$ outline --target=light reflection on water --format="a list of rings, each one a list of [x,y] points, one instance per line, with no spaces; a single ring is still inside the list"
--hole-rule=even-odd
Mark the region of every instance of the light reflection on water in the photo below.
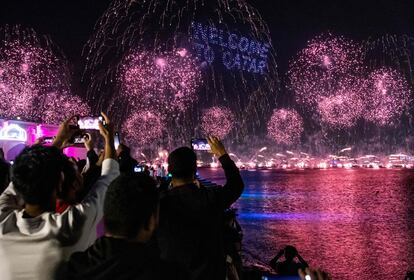
[[[365,169],[337,170],[255,171],[241,171],[246,187],[242,196],[234,206],[238,209],[239,219],[244,231],[244,240],[245,258],[248,262],[267,263],[283,245],[290,244],[296,246],[302,255],[312,266],[324,268],[331,273],[334,279],[402,279],[408,270],[414,270],[414,172],[406,170],[369,170]],[[220,169],[202,169],[199,174],[203,177],[222,184],[225,176]]]

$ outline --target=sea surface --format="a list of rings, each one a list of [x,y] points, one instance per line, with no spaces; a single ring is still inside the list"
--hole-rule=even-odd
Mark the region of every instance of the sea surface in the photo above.
[[[329,272],[334,279],[403,279],[407,271],[414,271],[414,171],[407,170],[369,169],[333,169],[329,170],[290,170],[283,171],[271,170],[241,171],[246,185],[241,197],[233,206],[238,209],[238,218],[244,232],[243,247],[245,263],[265,266],[280,249],[289,244],[295,246],[303,258],[313,267],[319,267]],[[224,174],[221,169],[201,169],[199,172],[202,177],[218,183],[225,183]]]

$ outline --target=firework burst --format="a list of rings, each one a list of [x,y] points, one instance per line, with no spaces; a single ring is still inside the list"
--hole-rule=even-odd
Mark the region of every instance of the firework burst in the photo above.
[[[268,123],[267,129],[269,137],[273,139],[276,143],[280,144],[291,145],[299,141],[303,130],[303,121],[301,116],[295,110],[291,109],[275,109]]]
[[[136,145],[140,148],[151,143],[151,142],[159,140],[162,136],[163,132],[163,122],[160,116],[153,113],[149,111],[139,111],[132,114],[124,124],[122,127],[122,131],[128,144],[132,145]]]
[[[225,138],[234,127],[234,115],[230,109],[222,107],[215,106],[205,110],[201,118],[201,129],[205,135],[212,135],[216,136],[221,139]]]
[[[367,121],[372,122],[381,126],[392,125],[407,109],[410,103],[411,97],[411,90],[405,78],[397,71],[387,68],[382,68],[372,72],[369,76],[365,83],[363,92],[365,93],[365,112],[364,116]]]
[[[187,131],[194,131],[201,108],[215,104],[221,104],[249,119],[249,132],[259,128],[270,113],[275,104],[278,77],[275,56],[267,26],[257,11],[245,0],[180,1],[176,0],[162,0],[156,1],[114,0],[110,5],[98,22],[94,33],[83,50],[86,61],[85,80],[89,81],[88,98],[98,105],[97,111],[108,106],[112,108],[112,115],[121,123],[129,114],[124,105],[129,101],[135,100],[133,107],[139,107],[143,110],[160,111],[167,122],[171,122],[183,127],[192,127]],[[193,67],[186,69],[187,62],[192,65],[191,57],[197,57],[199,68],[202,72],[202,86],[193,94],[198,78]],[[178,124],[177,113],[169,113],[175,109],[179,111],[190,109],[193,117],[184,119]],[[190,81],[181,86],[179,71],[188,72]],[[159,57],[166,62],[165,66],[168,70],[164,71],[160,80],[154,80],[164,64],[163,60],[156,61]],[[189,58],[180,65],[183,58],[177,57],[171,50],[178,50],[181,55]],[[177,135],[174,139],[181,140],[180,137],[187,138],[191,135]],[[174,60],[171,64],[177,67],[170,67],[170,57]]]
[[[46,115],[55,110],[57,110],[54,115],[57,119],[61,119],[59,115],[65,115],[62,107],[57,106],[56,100],[60,100],[63,103],[70,101],[70,96],[63,100],[55,93],[69,96],[70,90],[70,76],[65,58],[53,47],[53,45],[47,37],[40,37],[32,29],[23,29],[17,26],[15,27],[6,27],[0,30],[0,35],[2,38],[0,45],[0,116],[7,118],[21,118],[33,121],[53,120]],[[50,93],[53,97],[49,98]]]
[[[170,53],[166,52],[158,54],[148,52],[136,52],[126,57],[120,71],[121,94],[125,96],[134,106],[143,109],[150,109],[165,113],[169,113],[177,111],[183,111],[197,100],[197,90],[201,83],[201,73],[195,59],[190,56],[183,50],[176,50]]]
[[[288,73],[290,87],[295,93],[297,102],[309,109],[313,110],[318,106],[318,102],[326,97],[335,96],[346,87],[348,90],[356,92],[360,84],[360,74],[364,68],[362,61],[362,48],[357,44],[342,37],[336,37],[330,34],[318,36],[309,42],[307,47],[300,51],[296,59],[291,62]]]
[[[317,104],[317,110],[320,117],[322,123],[330,127],[337,128],[348,128],[354,126],[357,120],[361,118],[362,114],[364,111],[364,104],[359,92],[355,92],[345,89],[342,91],[338,91],[336,95],[328,97],[322,97]]]
[[[80,97],[72,95],[65,94],[51,93],[46,94],[48,95],[43,96],[43,100],[37,100],[36,104],[38,104],[39,115],[41,123],[52,124],[59,124],[70,117],[77,115],[84,116],[88,116],[90,113],[90,108]]]

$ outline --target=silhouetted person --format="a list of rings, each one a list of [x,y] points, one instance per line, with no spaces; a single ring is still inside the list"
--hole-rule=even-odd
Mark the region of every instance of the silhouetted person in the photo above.
[[[100,133],[105,141],[105,150],[101,176],[89,193],[81,202],[69,206],[60,214],[56,213],[56,202],[64,190],[68,179],[65,175],[65,168],[68,160],[60,150],[68,140],[72,138],[75,131],[70,125],[70,120],[65,121],[59,128],[58,134],[51,147],[36,145],[24,149],[15,160],[12,169],[12,182],[0,196],[0,279],[52,279],[56,266],[62,258],[69,257],[73,252],[85,250],[96,240],[96,226],[102,217],[105,193],[110,182],[119,175],[119,166],[115,158],[115,151],[113,143],[113,127],[105,114],[106,127],[101,121],[99,125]]]
[[[292,276],[298,275],[298,270],[308,267],[307,263],[299,254],[296,248],[292,246],[288,245],[284,249],[280,250],[278,254],[270,261],[270,265],[279,275],[283,275]],[[284,254],[285,261],[279,263],[278,261]],[[300,262],[296,262],[295,260],[296,256]]]
[[[132,159],[130,148],[126,146],[127,145],[120,143],[117,149],[117,156],[120,167],[120,170],[121,174],[130,174],[134,173],[134,169],[135,167],[138,163],[133,157]]]
[[[128,279],[135,280],[162,280],[166,279],[177,280],[188,280],[188,273],[178,265],[160,260],[159,251],[149,243],[158,224],[158,214],[159,198],[155,180],[144,173],[134,173],[136,174],[121,175],[111,183],[106,194],[104,209],[105,236],[100,238],[84,252],[78,252],[73,254],[68,262],[61,267],[57,278],[71,280],[79,279],[98,280]]]
[[[209,143],[212,151],[219,159],[224,170],[227,181],[223,187],[215,187],[207,188],[196,183],[195,175],[197,167],[196,163],[197,159],[194,151],[186,147],[178,148],[169,155],[168,162],[168,170],[172,175],[172,189],[165,191],[162,195],[160,203],[160,226],[158,232],[158,239],[162,259],[179,262],[190,271],[192,280],[206,279],[211,280],[224,280],[226,275],[226,262],[223,241],[224,219],[224,211],[239,198],[243,190],[244,186],[239,170],[230,158],[221,142],[216,137],[209,137]]]
[[[2,148],[0,148],[0,194],[6,189],[10,181],[10,164],[5,160],[4,156],[4,152]]]

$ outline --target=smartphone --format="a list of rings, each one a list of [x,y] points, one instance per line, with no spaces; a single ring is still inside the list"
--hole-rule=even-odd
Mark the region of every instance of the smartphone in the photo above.
[[[85,142],[85,135],[81,135],[79,136],[75,136],[73,139],[73,144],[76,145],[82,145],[82,147]]]
[[[79,129],[88,130],[99,130],[99,122],[103,122],[104,126],[105,124],[104,119],[102,116],[94,117],[88,116],[84,117],[80,117],[79,115],[77,122]]]
[[[197,139],[192,139],[191,142],[192,149],[195,151],[210,151],[211,149],[209,144],[208,143],[207,139],[199,138]]]
[[[144,172],[145,168],[143,165],[136,165],[134,168],[134,172],[136,173],[140,173]]]
[[[115,132],[114,139],[114,145],[115,149],[118,149],[118,147],[120,143],[120,137],[118,132]]]
[[[55,138],[54,136],[50,137],[43,137],[42,140],[42,144],[47,145],[51,145],[53,142]]]

